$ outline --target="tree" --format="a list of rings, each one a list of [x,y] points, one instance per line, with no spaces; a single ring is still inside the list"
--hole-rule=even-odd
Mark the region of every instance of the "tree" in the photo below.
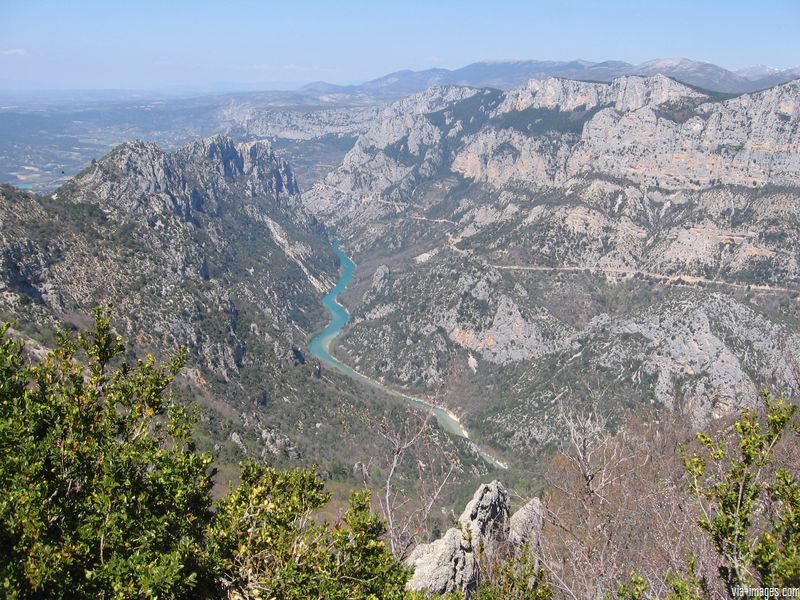
[[[686,551],[698,549],[697,541],[704,542],[692,512],[683,510],[681,472],[681,463],[676,451],[676,444],[683,439],[683,430],[676,419],[650,424],[635,414],[619,423],[616,433],[610,432],[609,416],[591,405],[559,413],[558,423],[564,431],[560,451],[554,455],[546,474],[549,489],[543,502],[546,508],[541,548],[537,549],[552,586],[566,598],[583,598],[600,591],[613,593],[623,584],[635,590],[635,583],[628,580],[632,571],[644,579],[649,589],[662,596],[669,589],[663,573],[685,566]]]
[[[726,593],[733,598],[743,596],[736,588],[754,588],[767,589],[796,588],[800,583],[800,484],[797,479],[797,439],[781,444],[800,428],[794,418],[797,408],[784,399],[776,400],[767,392],[763,392],[764,416],[751,409],[743,411],[732,427],[736,434],[725,432],[715,437],[701,432],[695,435],[703,452],[690,454],[684,446],[680,447],[689,489],[699,508],[698,526],[707,535],[716,554],[717,579],[712,576],[713,570],[700,571],[696,555],[690,554],[687,567],[665,573],[668,600],[701,600]],[[654,596],[647,580],[634,571],[628,583],[621,584],[609,598],[634,599]],[[720,582],[725,587],[716,593],[712,591]],[[733,436],[739,449],[730,449]]]
[[[311,470],[281,471],[252,463],[243,466],[241,484],[220,503],[210,539],[211,551],[220,558],[221,582],[230,595],[239,597],[297,599],[312,597],[336,599],[355,598],[363,599],[402,598],[407,575],[380,538],[386,530],[380,520],[370,512],[368,492],[358,492],[351,495],[350,507],[336,527],[314,523],[313,512],[329,501],[322,482]]]
[[[161,366],[151,357],[132,365],[119,361],[123,351],[121,339],[112,333],[109,314],[97,310],[94,332],[73,338],[62,332],[54,349],[37,365],[27,363],[21,343],[5,337],[9,326],[2,326],[0,348],[0,586],[8,598],[139,597],[201,598],[206,597],[264,597],[400,598],[409,574],[380,539],[385,531],[380,520],[370,512],[368,492],[355,494],[340,524],[315,523],[313,511],[329,501],[322,482],[310,471],[281,472],[251,463],[243,464],[241,483],[213,510],[211,456],[197,452],[191,440],[195,414],[175,401],[166,389],[183,363],[183,353]]]
[[[454,470],[454,464],[444,465],[425,437],[431,434],[430,422],[433,414],[429,412],[423,417],[416,411],[407,409],[400,425],[395,427],[386,414],[379,423],[369,425],[387,442],[386,473],[382,493],[379,497],[380,508],[387,526],[386,538],[393,553],[403,559],[422,536],[428,534],[428,520],[443,490]],[[417,493],[411,492],[396,483],[407,455],[412,452],[416,456]],[[425,458],[424,463],[419,456]]]

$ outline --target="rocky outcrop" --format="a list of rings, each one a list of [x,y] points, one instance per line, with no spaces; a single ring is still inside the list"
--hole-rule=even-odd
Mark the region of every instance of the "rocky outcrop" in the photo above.
[[[480,574],[480,569],[495,552],[506,552],[523,543],[537,544],[542,525],[539,499],[532,500],[510,518],[509,494],[501,482],[494,481],[489,484],[481,485],[459,518],[456,527],[449,529],[442,538],[429,544],[423,544],[415,548],[406,562],[415,569],[407,588],[416,591],[426,591],[432,594],[439,594],[456,591],[464,592],[467,597],[476,589]]]
[[[510,518],[508,540],[514,547],[518,547],[524,544],[535,547],[538,543],[539,538],[544,524],[545,513],[543,504],[539,498],[533,498],[515,512]]]
[[[724,294],[714,293],[694,296],[686,294],[620,319],[612,320],[599,316],[573,341],[570,350],[589,354],[596,351],[599,340],[603,338],[604,356],[597,361],[597,368],[606,368],[621,374],[625,371],[624,363],[637,364],[640,373],[652,379],[654,401],[671,409],[679,409],[698,425],[754,405],[758,399],[759,381],[751,374],[758,371],[780,395],[791,396],[800,386],[800,335],[794,331]]]
[[[270,215],[278,211],[302,224],[311,221],[300,205],[298,188],[289,164],[275,155],[269,142],[261,141],[235,144],[229,137],[215,136],[194,141],[173,153],[164,152],[153,143],[140,141],[126,142],[79,174],[57,192],[57,196],[97,204],[112,217],[127,218],[134,215],[157,216],[164,211],[178,215],[187,221],[195,221],[203,215],[218,215],[236,196],[242,205],[254,204],[260,212]]]
[[[393,365],[390,373],[404,384],[434,384],[440,377],[441,360],[447,343],[472,352],[487,362],[497,365],[507,365],[515,362],[533,360],[563,347],[566,339],[573,332],[545,309],[525,307],[526,300],[517,293],[500,290],[501,275],[497,271],[484,269],[478,261],[460,259],[457,265],[435,261],[406,272],[390,273],[383,265],[376,270],[371,288],[365,293],[361,309],[341,347],[360,359],[369,347],[376,364]],[[436,348],[430,355],[420,356],[426,347]],[[385,325],[385,317],[393,313],[391,326]],[[420,363],[427,365],[427,371],[413,368]],[[363,367],[370,373],[374,363],[370,361]],[[380,377],[387,373],[373,372]],[[424,337],[426,344],[417,343]]]
[[[500,105],[493,113],[494,116],[515,112],[520,112],[531,108],[556,110],[560,112],[569,112],[578,110],[589,111],[598,107],[612,107],[618,112],[626,112],[638,110],[646,106],[657,106],[680,100],[707,100],[707,95],[661,75],[648,78],[631,76],[616,79],[610,84],[579,81],[557,78],[549,78],[545,80],[531,80],[524,86],[509,91]]]

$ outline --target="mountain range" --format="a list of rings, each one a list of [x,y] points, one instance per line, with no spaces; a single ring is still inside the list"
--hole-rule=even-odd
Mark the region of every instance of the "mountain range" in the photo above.
[[[393,99],[426,89],[436,85],[459,85],[510,89],[525,84],[528,80],[555,77],[586,81],[610,81],[618,77],[629,75],[650,76],[660,74],[682,82],[709,90],[727,93],[738,93],[755,91],[800,78],[800,66],[786,69],[757,66],[731,71],[711,63],[683,58],[653,59],[636,65],[621,61],[592,62],[583,60],[561,61],[545,61],[531,60],[478,62],[453,70],[434,68],[419,71],[401,70],[358,85],[344,86],[318,82],[304,86],[300,91],[324,94],[364,94],[378,98]]]
[[[516,87],[436,86],[389,103],[280,107],[270,100],[241,97],[152,110],[167,124],[174,116],[176,129],[160,132],[173,143],[125,142],[42,195],[4,187],[0,201],[1,311],[35,353],[54,326],[80,327],[95,304],[114,303],[118,328],[141,352],[188,347],[190,364],[180,388],[205,406],[204,441],[232,459],[243,454],[277,461],[320,460],[328,471],[351,475],[381,444],[380,434],[366,426],[392,407],[381,394],[311,364],[306,340],[327,319],[319,297],[334,285],[339,267],[329,243],[334,235],[358,265],[355,281],[342,298],[353,317],[333,350],[340,359],[379,383],[438,400],[462,419],[471,434],[513,467],[524,469],[561,434],[551,418],[560,404],[578,405],[592,398],[614,413],[679,411],[698,425],[751,404],[763,385],[794,397],[800,388],[798,202],[800,163],[800,85],[796,81],[737,95],[712,92],[660,75],[627,75],[605,82],[548,77],[528,80]],[[464,476],[487,470],[468,443],[435,433]],[[227,132],[178,144],[192,122],[201,133]],[[143,106],[135,119],[153,126]]]

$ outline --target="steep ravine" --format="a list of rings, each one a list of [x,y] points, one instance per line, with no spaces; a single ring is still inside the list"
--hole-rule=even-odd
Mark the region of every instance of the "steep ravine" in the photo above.
[[[309,350],[317,359],[347,376],[377,388],[393,397],[398,398],[417,408],[432,413],[440,427],[450,434],[469,439],[469,434],[455,414],[443,407],[437,406],[419,397],[411,396],[393,389],[376,380],[372,379],[341,362],[330,353],[330,345],[348,322],[350,316],[346,309],[338,302],[338,296],[345,290],[352,280],[356,265],[339,247],[338,241],[334,241],[333,248],[341,263],[341,273],[336,285],[323,298],[323,303],[331,315],[331,320],[325,328],[308,341]],[[507,465],[476,445],[475,449],[485,461],[494,467],[506,469]]]

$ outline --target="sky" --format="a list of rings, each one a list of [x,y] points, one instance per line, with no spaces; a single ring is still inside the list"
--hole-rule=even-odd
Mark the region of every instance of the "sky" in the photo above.
[[[732,69],[758,64],[785,68],[800,65],[800,0],[758,0],[568,1],[439,0],[391,2],[371,1],[301,1],[110,0],[100,1],[0,0],[0,89],[234,89],[239,88],[288,89],[319,80],[342,84],[363,82],[400,69],[457,68],[476,61],[522,59],[553,60],[622,60],[635,63],[656,58],[679,57],[708,61]]]

